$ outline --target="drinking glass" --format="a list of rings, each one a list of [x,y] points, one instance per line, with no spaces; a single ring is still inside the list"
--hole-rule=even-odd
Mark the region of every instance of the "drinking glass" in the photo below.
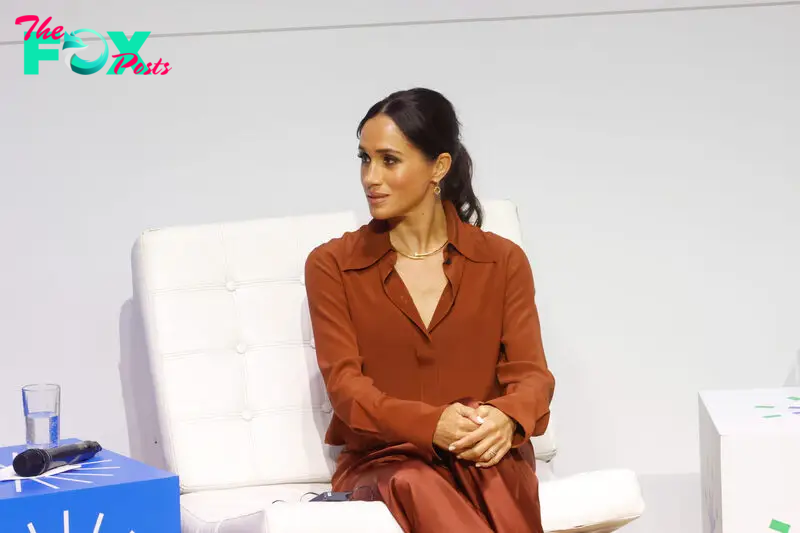
[[[30,384],[22,388],[23,405],[26,424],[26,443],[28,448],[52,448],[58,446],[60,435],[60,411],[61,389],[58,384]]]

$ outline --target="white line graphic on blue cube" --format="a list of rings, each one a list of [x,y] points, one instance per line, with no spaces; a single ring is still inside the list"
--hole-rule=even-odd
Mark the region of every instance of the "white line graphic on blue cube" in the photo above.
[[[70,533],[69,520],[69,511],[65,510],[63,513],[63,533]],[[100,530],[104,515],[103,513],[99,513],[93,529],[92,533],[101,533]],[[27,525],[29,533],[38,533],[35,528],[32,522]],[[129,533],[135,533],[132,529]]]
[[[31,478],[0,482],[0,514],[3,518],[3,533],[180,533],[179,485],[177,476],[104,449],[97,456],[73,469]],[[0,463],[11,464],[15,456],[23,450],[24,446],[0,448]],[[61,443],[77,442],[79,439],[68,439]]]

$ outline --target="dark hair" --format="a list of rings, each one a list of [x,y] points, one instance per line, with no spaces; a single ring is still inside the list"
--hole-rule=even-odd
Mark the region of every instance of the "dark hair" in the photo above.
[[[451,102],[437,91],[424,88],[414,88],[393,93],[371,107],[358,125],[357,134],[360,137],[363,126],[370,119],[379,114],[385,114],[393,121],[411,143],[432,160],[446,152],[452,156],[451,168],[440,183],[442,200],[450,200],[455,206],[462,221],[481,227],[483,219],[482,208],[472,188],[472,163],[470,155],[461,142],[460,133],[460,123]]]

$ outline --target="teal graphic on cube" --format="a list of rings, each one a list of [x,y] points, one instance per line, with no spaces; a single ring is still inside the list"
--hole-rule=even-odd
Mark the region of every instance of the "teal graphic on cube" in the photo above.
[[[93,458],[81,464],[79,468],[56,474],[18,480],[0,481],[0,512],[3,533],[180,533],[180,490],[177,476],[104,449]],[[0,468],[11,465],[15,455],[25,450],[26,445],[0,448]],[[81,441],[70,438],[59,443],[63,445]]]

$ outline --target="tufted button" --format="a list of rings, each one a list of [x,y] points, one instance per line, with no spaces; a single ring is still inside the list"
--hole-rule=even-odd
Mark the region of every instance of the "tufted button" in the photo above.
[[[244,354],[247,350],[247,346],[243,343],[239,343],[236,347],[236,351],[240,354]]]
[[[228,281],[225,285],[226,289],[229,291],[234,291],[236,288],[236,284],[232,281]]]
[[[250,421],[253,419],[253,415],[252,414],[249,410],[244,410],[241,415],[242,419],[246,421]]]

